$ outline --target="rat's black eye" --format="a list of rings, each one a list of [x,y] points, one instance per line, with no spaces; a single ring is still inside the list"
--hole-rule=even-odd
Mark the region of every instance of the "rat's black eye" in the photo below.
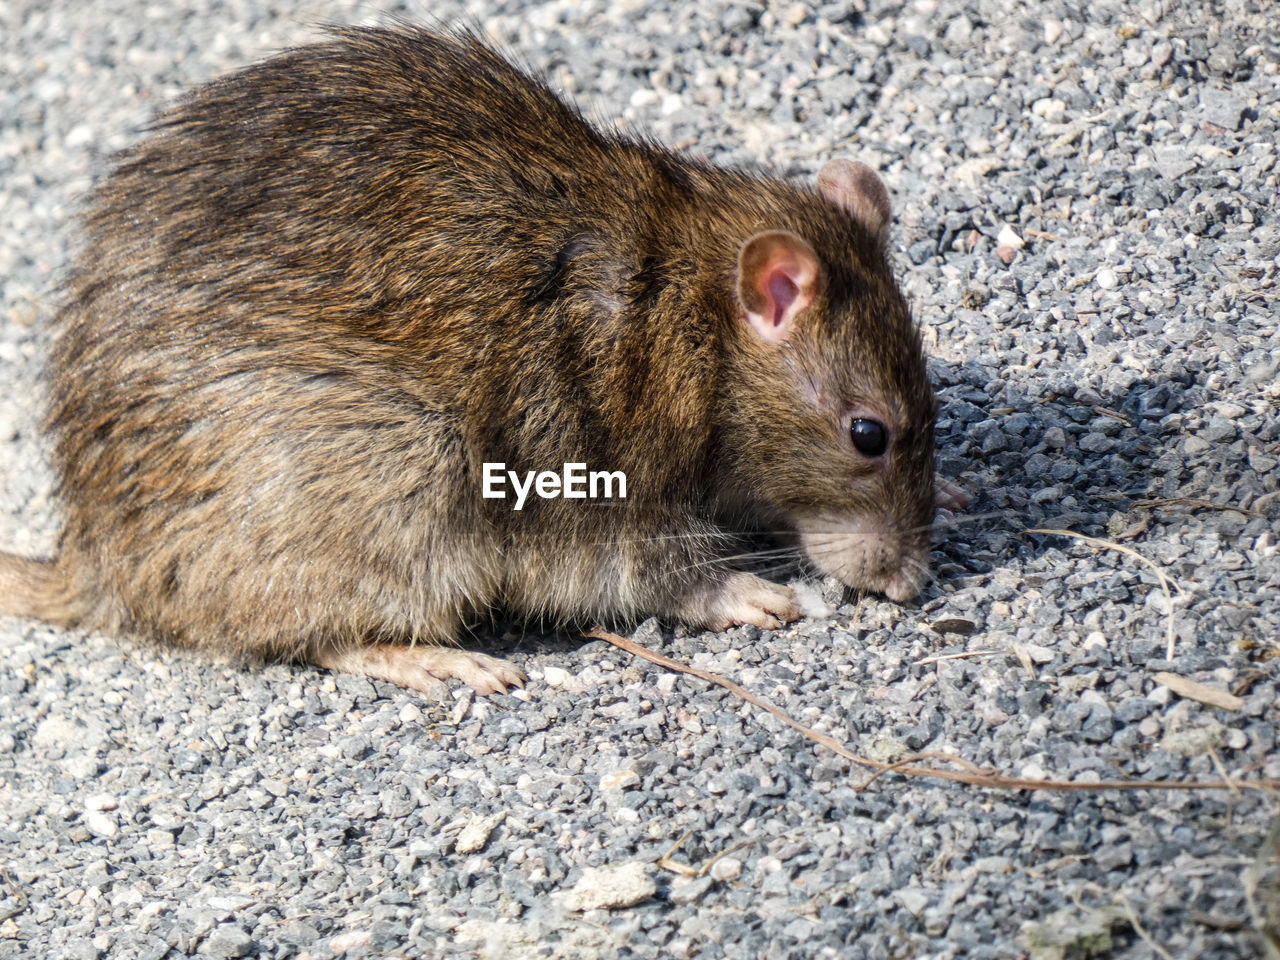
[[[885,427],[877,421],[866,419],[855,419],[851,422],[850,431],[853,444],[858,451],[867,457],[877,457],[883,454],[887,448],[888,435]]]

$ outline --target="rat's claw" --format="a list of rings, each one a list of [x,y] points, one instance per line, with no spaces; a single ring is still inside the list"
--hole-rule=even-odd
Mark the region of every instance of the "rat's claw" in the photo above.
[[[479,694],[505,693],[508,687],[516,686],[523,687],[526,677],[524,673],[508,661],[478,653],[444,648],[435,648],[432,653],[448,655],[444,657],[436,657],[430,669],[433,675],[442,679],[449,676],[455,677],[472,686]]]
[[[702,611],[690,610],[691,617],[705,624],[710,630],[721,631],[735,625],[753,624],[764,629],[778,629],[785,623],[797,620],[803,615],[794,592],[791,588],[764,580],[752,574],[740,572],[731,575],[702,598]]]
[[[503,692],[512,686],[523,686],[526,675],[511,663],[485,654],[453,648],[425,645],[373,644],[349,649],[324,652],[314,658],[316,664],[325,668],[384,680],[422,692],[432,699],[441,700],[447,693],[446,679],[458,678],[482,695]]]
[[[962,509],[968,506],[970,502],[970,494],[962,488],[944,479],[939,475],[935,475],[934,502],[935,507],[953,510]]]

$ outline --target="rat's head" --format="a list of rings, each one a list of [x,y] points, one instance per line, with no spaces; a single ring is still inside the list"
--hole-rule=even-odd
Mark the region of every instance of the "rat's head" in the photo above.
[[[933,438],[936,403],[927,375],[919,333],[897,288],[884,251],[884,236],[890,214],[887,194],[876,174],[861,164],[836,159],[823,168],[811,206],[792,222],[748,237],[739,250],[727,383],[726,498],[794,530],[813,564],[852,587],[881,592],[900,602],[912,598],[927,580],[930,526],[935,503]]]

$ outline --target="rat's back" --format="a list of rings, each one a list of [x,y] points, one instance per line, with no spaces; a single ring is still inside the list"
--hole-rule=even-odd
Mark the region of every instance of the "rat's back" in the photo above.
[[[341,29],[326,43],[293,51],[202,87],[156,123],[152,135],[126,153],[94,196],[87,221],[88,241],[73,272],[51,359],[51,424],[66,518],[59,569],[75,596],[93,597],[85,622],[241,651],[316,659],[375,635],[451,640],[465,612],[491,604],[500,582],[501,537],[483,523],[467,475],[467,441],[455,399],[481,374],[489,342],[512,317],[506,305],[534,297],[563,234],[553,225],[576,218],[583,162],[609,163],[608,142],[546,88],[469,35],[403,30]],[[41,571],[29,566],[20,574],[35,583]]]
[[[197,307],[214,307],[248,296],[261,308],[326,307],[347,303],[367,316],[405,296],[426,271],[446,286],[460,264],[495,266],[496,251],[518,249],[523,233],[535,241],[547,219],[571,215],[586,171],[606,168],[618,158],[607,142],[541,82],[525,75],[470,34],[441,35],[413,28],[390,30],[343,28],[327,43],[297,49],[202,87],[155,123],[153,134],[128,152],[96,195],[88,222],[90,249],[81,260],[73,297],[80,304],[102,292],[100,284],[135,281],[149,294],[158,279],[167,280]],[[168,328],[184,306],[180,301],[156,316]]]

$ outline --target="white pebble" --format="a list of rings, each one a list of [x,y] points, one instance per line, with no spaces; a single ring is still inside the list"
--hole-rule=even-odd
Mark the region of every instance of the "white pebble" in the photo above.
[[[328,942],[329,949],[335,954],[341,954],[353,950],[363,950],[371,942],[372,934],[368,931],[349,931],[333,937]]]
[[[400,722],[404,724],[414,724],[422,719],[422,710],[414,704],[410,703],[401,708],[398,714]]]
[[[636,786],[640,783],[640,778],[634,770],[624,769],[602,777],[600,781],[601,790],[624,789]]]
[[[806,4],[797,2],[788,7],[783,14],[783,21],[789,25],[796,26],[804,22],[808,15],[808,8]]]
[[[459,833],[455,843],[455,852],[463,854],[473,853],[483,848],[487,842],[496,824],[496,820],[486,818],[477,820],[470,823]]]
[[[885,47],[890,44],[892,37],[883,27],[875,23],[873,23],[863,28],[862,35],[865,40],[880,47]]]
[[[115,837],[119,832],[119,828],[115,818],[101,811],[88,811],[84,818],[84,825],[94,835],[108,839]]]
[[[709,872],[712,877],[718,881],[724,882],[736,879],[742,873],[742,862],[736,858],[727,856],[715,862]]]
[[[1044,98],[1034,102],[1031,109],[1033,114],[1041,117],[1048,121],[1056,121],[1065,113],[1066,105],[1064,101],[1051,98]]]
[[[1025,247],[1025,242],[1009,224],[1004,224],[999,232],[997,239],[997,244],[1002,247],[1010,247],[1016,250]]]
[[[653,896],[657,889],[654,880],[648,875],[646,865],[637,861],[614,866],[585,868],[580,879],[573,889],[560,894],[559,898],[568,909],[580,911],[631,906]]]
[[[1114,289],[1118,283],[1118,279],[1114,271],[1105,267],[1095,274],[1095,281],[1099,287],[1105,290]]]
[[[80,744],[82,740],[83,728],[72,720],[57,716],[51,716],[40,722],[36,729],[33,739],[35,746],[42,748],[61,748],[66,749]]]
[[[1025,648],[1032,661],[1039,664],[1047,663],[1053,660],[1054,656],[1054,651],[1050,648],[1041,645],[1031,644],[1026,644]]]
[[[914,916],[919,916],[929,903],[930,897],[926,891],[918,887],[906,887],[896,891],[896,896],[900,903]]]
[[[1250,411],[1245,406],[1233,401],[1225,401],[1216,405],[1217,412],[1225,418],[1233,420],[1244,416]]]

